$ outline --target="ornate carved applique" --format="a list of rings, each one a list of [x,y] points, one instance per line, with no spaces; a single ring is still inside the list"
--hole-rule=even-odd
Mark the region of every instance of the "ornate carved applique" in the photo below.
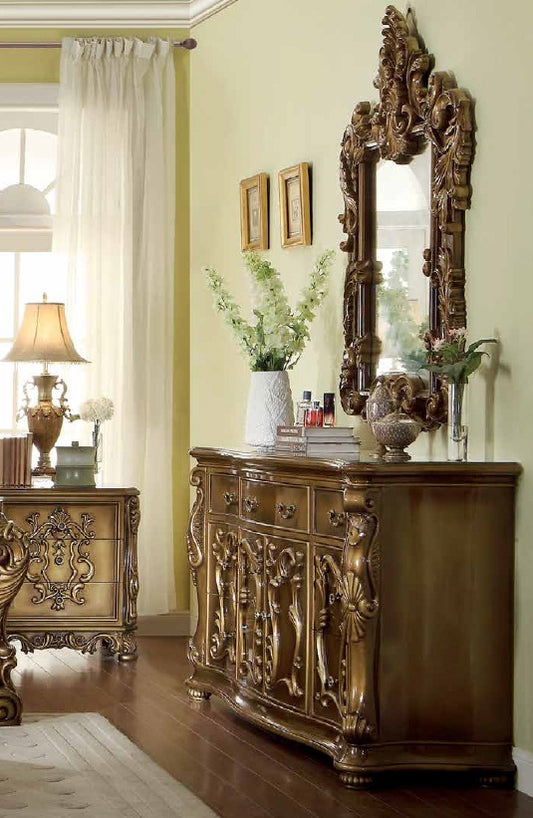
[[[263,641],[264,637],[263,624],[265,618],[263,593],[264,571],[265,539],[260,536],[255,539],[242,538],[239,544],[238,577],[238,612],[239,652],[237,665],[239,678],[248,678],[254,686],[261,684],[263,677]]]
[[[271,688],[278,684],[285,684],[292,696],[300,698],[304,693],[301,676],[304,665],[303,651],[304,647],[304,610],[301,599],[305,562],[304,553],[293,547],[284,548],[280,552],[277,546],[270,544],[268,548],[268,557],[266,563],[266,571],[268,602],[270,617],[265,646],[266,652],[265,683],[267,688]],[[294,643],[290,674],[279,678],[282,621],[288,620],[294,631]],[[290,601],[287,612],[282,609],[281,595],[285,584],[290,587]],[[283,642],[288,644],[285,636]]]
[[[197,581],[196,573],[202,564],[204,557],[204,505],[205,501],[204,478],[204,470],[196,468],[192,472],[190,478],[191,485],[196,487],[196,497],[190,514],[187,535],[187,549],[188,559],[192,575],[193,584],[196,585]]]
[[[238,539],[237,533],[231,530],[217,529],[215,539],[211,546],[211,551],[214,561],[214,571],[217,594],[213,630],[209,655],[216,660],[222,660],[226,655],[231,663],[235,663],[235,630],[236,608],[236,570]]]
[[[317,664],[320,688],[317,698],[325,708],[332,701],[341,715],[343,734],[349,743],[359,743],[374,740],[377,734],[374,668],[374,654],[376,646],[376,629],[375,622],[379,607],[378,595],[380,559],[377,515],[373,512],[374,500],[364,489],[345,489],[345,506],[347,514],[347,532],[340,565],[332,554],[315,555],[315,596],[318,615],[316,638]],[[326,632],[329,626],[332,608],[338,604],[340,611],[339,635],[341,642],[337,675],[333,676],[329,665],[326,644]]]
[[[124,578],[125,576],[125,597],[124,601],[125,611],[125,623],[128,625],[134,625],[137,620],[137,600],[139,589],[139,584],[137,550],[137,533],[140,520],[140,505],[138,496],[131,496],[127,502],[126,509],[126,516],[130,530],[130,536],[128,539],[130,546],[125,555]]]
[[[23,583],[26,574],[29,558],[29,542],[26,534],[19,529],[0,512],[0,724],[20,724],[22,709],[20,699],[11,680],[11,672],[16,665],[16,655],[15,648],[6,641],[6,622],[9,606]]]
[[[137,649],[135,636],[133,632],[107,632],[93,631],[89,632],[73,631],[53,631],[21,632],[12,631],[9,636],[10,640],[16,640],[20,642],[22,651],[28,654],[36,650],[67,647],[85,653],[93,654],[101,644],[111,654],[119,653],[119,660],[125,661],[137,658]]]
[[[36,606],[50,600],[52,610],[64,610],[66,602],[81,606],[85,604],[85,598],[82,594],[94,575],[94,565],[87,547],[90,541],[95,539],[95,534],[91,527],[95,519],[87,513],[80,514],[81,524],[76,523],[62,507],[57,507],[44,523],[40,523],[40,513],[30,514],[26,519],[29,525],[30,559],[27,575],[28,580],[32,582],[37,595],[31,598]],[[71,570],[66,579],[59,579],[64,573],[65,565]]]

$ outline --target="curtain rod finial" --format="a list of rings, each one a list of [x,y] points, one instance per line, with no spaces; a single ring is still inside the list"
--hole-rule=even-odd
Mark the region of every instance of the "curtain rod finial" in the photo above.
[[[182,41],[175,42],[175,46],[184,48],[188,50],[192,50],[197,47],[197,41],[193,38],[188,38]]]

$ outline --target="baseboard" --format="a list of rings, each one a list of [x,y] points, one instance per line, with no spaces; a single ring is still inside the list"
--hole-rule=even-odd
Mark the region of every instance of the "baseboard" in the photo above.
[[[533,797],[533,754],[527,751],[515,747],[513,750],[513,759],[517,767],[517,777],[516,788],[523,793]]]
[[[184,611],[158,615],[147,615],[138,617],[137,635],[141,636],[189,636],[191,631],[190,615],[190,611]]]

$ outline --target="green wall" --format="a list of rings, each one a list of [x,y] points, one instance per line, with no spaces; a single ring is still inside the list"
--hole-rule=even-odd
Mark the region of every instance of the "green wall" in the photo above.
[[[312,0],[240,0],[193,30],[200,43],[191,68],[191,445],[239,446],[242,440],[249,373],[230,333],[214,313],[201,271],[202,265],[213,264],[222,273],[241,304],[249,304],[249,290],[240,257],[238,181],[262,170],[270,174],[271,248],[267,255],[281,273],[289,293],[295,298],[319,250],[338,246],[343,236],[336,216],[344,210],[338,183],[339,142],[357,101],[377,98],[372,82],[377,70],[382,18],[386,3],[380,0],[338,0],[333,4]],[[504,14],[500,5],[482,0],[417,0],[414,7],[420,31],[441,70],[451,70],[476,100],[477,144],[472,180],[472,209],[467,215],[466,267],[469,333],[473,339],[497,335],[501,340],[496,359],[471,379],[470,403],[471,459],[518,460],[524,467],[517,510],[515,744],[533,752],[533,551],[531,547],[533,440],[530,430],[533,401],[531,370],[533,277],[530,273],[533,167],[523,142],[533,130],[533,107],[530,101],[530,59],[518,45],[533,25],[533,5],[512,1]],[[316,394],[337,388],[342,346],[341,319],[343,260],[339,251],[330,296],[312,330],[312,340],[291,376],[294,395],[309,387]],[[280,249],[277,171],[301,161],[312,163],[314,244],[309,248]],[[421,436],[413,448],[419,456],[445,457],[443,432]],[[341,417],[341,422],[353,423],[370,446],[368,431],[360,421]],[[498,588],[494,588],[494,606],[498,605]]]
[[[175,569],[177,600],[177,610],[188,610],[188,573],[184,541],[188,515],[189,498],[188,481],[189,458],[187,453],[189,440],[189,171],[189,53],[183,49],[174,49],[174,58],[176,73],[176,240],[175,263],[175,354],[174,387],[175,401],[173,459],[174,487]],[[59,79],[60,49],[0,49],[0,83],[57,83]],[[134,30],[118,31],[114,29],[96,30],[4,29],[0,39],[5,42],[34,42],[39,41],[58,42],[65,36],[125,35],[146,38],[153,36],[168,37],[179,40],[189,35],[188,31],[181,29],[157,30]]]

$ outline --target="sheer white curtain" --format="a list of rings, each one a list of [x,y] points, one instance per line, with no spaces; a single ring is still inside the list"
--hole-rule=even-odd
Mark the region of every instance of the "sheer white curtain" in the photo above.
[[[102,426],[104,484],[140,488],[142,521],[139,536],[140,614],[165,613],[175,606],[173,569],[172,484],[172,406],[175,167],[175,107],[172,45],[166,41],[118,38],[66,39],[62,43],[59,112],[58,197],[53,249],[68,267],[69,277],[68,317],[77,341],[91,363],[84,367],[85,398],[107,396],[115,402],[115,416]]]

